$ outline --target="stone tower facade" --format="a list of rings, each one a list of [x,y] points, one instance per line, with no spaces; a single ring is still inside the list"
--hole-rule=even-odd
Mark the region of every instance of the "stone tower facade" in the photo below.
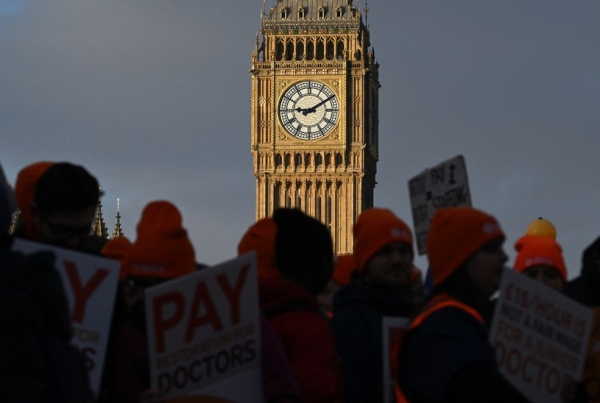
[[[378,155],[378,96],[379,86],[378,66],[369,39],[369,32],[358,5],[351,0],[277,0],[274,6],[262,11],[260,32],[257,36],[250,69],[252,86],[251,103],[251,148],[253,156],[253,169],[256,180],[256,220],[267,217],[278,207],[298,208],[321,221],[330,228],[336,255],[351,253],[353,244],[352,227],[361,211],[372,206]]]

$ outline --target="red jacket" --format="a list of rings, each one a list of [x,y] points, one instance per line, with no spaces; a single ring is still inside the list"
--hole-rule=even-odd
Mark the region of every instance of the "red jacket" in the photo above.
[[[261,310],[281,340],[293,370],[301,389],[302,400],[306,402],[343,402],[343,389],[341,373],[337,357],[334,338],[326,319],[320,314],[315,297],[299,286],[287,280],[278,278],[259,278],[259,291]]]

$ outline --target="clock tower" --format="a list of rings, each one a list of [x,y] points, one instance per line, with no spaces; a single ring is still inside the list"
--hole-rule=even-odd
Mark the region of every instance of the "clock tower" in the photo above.
[[[321,221],[330,229],[334,244],[334,251],[337,255],[352,253],[353,242],[352,228],[359,214],[365,209],[373,206],[373,197],[378,156],[378,91],[379,87],[378,66],[370,42],[368,28],[357,4],[351,0],[277,0],[267,11],[263,0],[260,31],[257,35],[251,66],[251,148],[253,156],[253,169],[256,180],[256,219],[269,217],[277,207],[298,208]]]

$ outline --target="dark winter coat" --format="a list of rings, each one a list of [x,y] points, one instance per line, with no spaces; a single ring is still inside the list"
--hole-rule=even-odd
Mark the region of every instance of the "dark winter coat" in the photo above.
[[[390,291],[378,290],[366,287],[357,276],[349,285],[342,288],[335,295],[333,301],[333,316],[330,322],[336,342],[340,358],[345,388],[346,402],[383,402],[383,370],[382,321],[383,317],[408,317],[412,315],[414,308],[412,301],[412,294],[408,291]]]
[[[563,290],[564,294],[581,303],[589,307],[600,306],[600,236],[591,245],[587,247],[583,253],[582,262],[582,267],[580,276],[570,281],[564,285]]]
[[[274,331],[280,338],[295,376],[300,386],[302,401],[309,402],[343,402],[343,390],[340,370],[337,358],[335,344],[332,333],[325,318],[319,313],[317,301],[311,294],[296,284],[282,278],[259,278],[259,293],[261,309]]]
[[[411,403],[455,402],[471,403],[480,402],[527,402],[499,373],[494,350],[489,341],[488,331],[479,313],[473,314],[473,308],[465,309],[452,306],[438,309],[431,309],[428,317],[421,313],[414,319],[410,330],[403,338],[398,365],[398,378],[402,391]],[[413,328],[415,320],[423,320],[420,324]]]
[[[71,328],[68,305],[60,277],[54,268],[54,255],[47,251],[28,256],[9,251],[0,258],[0,340],[0,402],[90,402],[92,397],[83,355],[70,342]]]

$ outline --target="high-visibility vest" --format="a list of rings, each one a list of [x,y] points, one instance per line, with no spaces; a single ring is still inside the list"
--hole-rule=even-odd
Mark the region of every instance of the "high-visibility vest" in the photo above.
[[[408,332],[416,328],[422,324],[424,320],[437,311],[449,307],[453,307],[461,309],[469,314],[482,324],[484,323],[483,319],[478,311],[471,307],[465,304],[448,294],[443,293],[436,296],[428,302],[422,310],[412,321],[407,331],[401,339],[397,341],[390,347],[390,351],[392,366],[392,372],[394,375],[394,391],[396,399],[396,403],[410,403],[401,389],[397,379],[398,369],[398,359],[402,344],[402,340]]]

